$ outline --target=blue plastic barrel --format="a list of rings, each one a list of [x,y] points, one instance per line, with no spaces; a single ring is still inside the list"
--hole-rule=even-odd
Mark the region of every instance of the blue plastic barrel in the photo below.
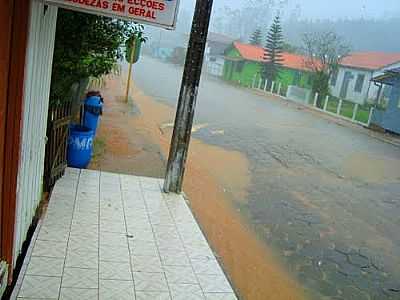
[[[94,131],[94,135],[97,135],[96,134],[99,118],[102,113],[103,104],[100,97],[98,96],[91,96],[86,99],[84,105],[84,120],[83,124],[86,128],[87,127]]]
[[[94,132],[89,128],[83,126],[77,125],[70,125],[70,133],[68,142],[67,155],[68,166],[75,168],[83,169],[87,167],[90,162],[92,156],[93,148]]]

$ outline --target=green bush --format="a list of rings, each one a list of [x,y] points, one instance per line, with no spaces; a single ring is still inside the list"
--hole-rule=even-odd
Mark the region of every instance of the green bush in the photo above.
[[[86,78],[97,77],[107,74],[114,69],[117,61],[123,57],[121,46],[130,35],[135,26],[129,23],[105,17],[87,14],[61,9],[58,14],[55,47],[54,52],[50,98],[52,102],[63,102],[68,100],[68,93],[72,85]]]

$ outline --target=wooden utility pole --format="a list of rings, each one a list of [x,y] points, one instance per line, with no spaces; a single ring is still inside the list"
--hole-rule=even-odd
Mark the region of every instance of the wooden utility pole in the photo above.
[[[213,4],[213,0],[197,0],[195,10],[192,27],[186,59],[176,115],[167,168],[164,186],[164,192],[180,193],[182,189],[183,180],[191,135],[192,128],[195,109],[201,74],[206,45],[211,14]]]
[[[125,102],[128,103],[129,98],[129,94],[131,79],[132,68],[134,57],[135,57],[136,37],[134,37],[132,43],[132,48],[130,58],[128,74],[127,83],[127,87],[126,91]]]

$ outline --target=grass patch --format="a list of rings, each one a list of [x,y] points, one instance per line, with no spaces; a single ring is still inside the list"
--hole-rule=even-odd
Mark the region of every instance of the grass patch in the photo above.
[[[368,123],[371,106],[369,105],[362,105],[364,106],[359,105],[357,113],[354,120],[364,123]],[[347,118],[352,119],[354,110],[356,104],[352,102],[343,100],[342,105],[340,111],[340,115]],[[340,99],[332,96],[330,96],[326,110],[331,113],[336,114],[338,110]],[[309,100],[310,105],[314,105],[314,97],[311,97],[310,102]],[[325,98],[321,104],[323,108],[325,104]]]
[[[93,162],[96,162],[101,159],[105,152],[106,144],[105,140],[103,138],[97,137],[96,138],[94,141],[93,148],[93,154],[92,158]]]
[[[329,99],[327,107],[327,111],[331,112],[332,113],[337,113],[337,109],[339,104],[339,100],[337,99],[332,98],[330,99]],[[325,102],[324,103],[325,105]]]
[[[363,106],[359,105],[355,120],[366,124],[368,122],[370,111],[370,106],[366,105]],[[355,105],[354,103],[347,101],[343,101],[341,110],[340,115],[352,119]]]
[[[341,115],[343,116],[351,119],[353,116],[353,112],[355,104],[351,102],[347,101],[343,101],[342,104],[342,106],[340,114]]]
[[[367,123],[369,118],[370,110],[370,106],[368,105],[362,105],[364,106],[359,105],[355,120],[363,123]],[[348,118],[351,119],[353,118],[353,114],[355,106],[355,103],[348,101],[343,100],[340,112],[340,115]],[[331,112],[336,114],[338,109],[339,103],[340,100],[337,98],[331,97],[328,102],[327,111]]]
[[[366,106],[360,106],[357,113],[356,118],[357,121],[364,123],[368,123],[369,115],[370,111],[370,107]]]
[[[364,106],[359,105],[357,113],[354,120],[367,124],[368,122],[370,113],[371,105],[362,105]],[[340,115],[347,118],[352,119],[354,110],[356,104],[349,101],[343,100],[342,105],[340,111]],[[326,110],[331,113],[337,114],[338,108],[340,101],[340,99],[334,96],[330,96]],[[309,101],[308,103],[313,106],[314,104],[315,97],[310,97]],[[320,101],[321,109],[325,106],[325,99]]]

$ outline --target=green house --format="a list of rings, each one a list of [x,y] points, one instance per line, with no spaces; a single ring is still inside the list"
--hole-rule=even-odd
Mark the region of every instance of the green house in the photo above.
[[[262,47],[235,42],[225,52],[225,59],[223,77],[226,81],[234,82],[246,86],[251,86],[253,82],[257,85],[259,84],[261,77],[261,71],[264,60],[264,50]],[[279,72],[279,77],[277,80],[277,86],[280,82],[285,90],[289,85],[293,85],[304,88],[311,88],[312,82],[312,71],[306,67],[305,61],[305,57],[301,55],[283,52],[283,64]]]

